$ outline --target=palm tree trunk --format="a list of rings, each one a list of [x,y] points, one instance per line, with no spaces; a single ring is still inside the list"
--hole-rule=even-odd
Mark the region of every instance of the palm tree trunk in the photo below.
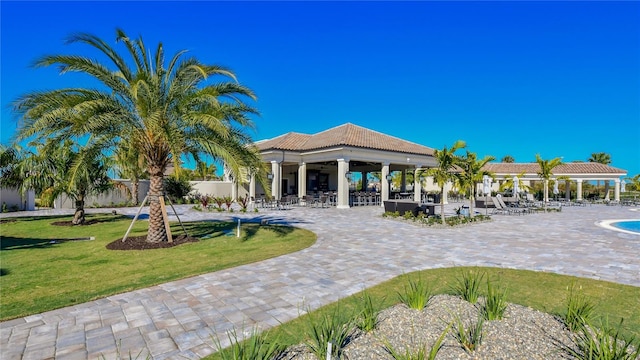
[[[442,186],[441,189],[440,199],[441,209],[441,223],[444,224],[445,224],[444,207],[444,195],[443,197],[444,191],[444,186]]]
[[[164,217],[160,203],[159,197],[163,196],[164,190],[163,177],[160,172],[160,175],[151,175],[150,178],[149,201],[149,225],[148,229],[147,242],[165,242],[169,240],[164,225]]]
[[[138,194],[139,188],[139,181],[137,178],[132,180],[132,196],[134,203],[135,207],[139,205],[139,198]]]
[[[475,196],[474,192],[475,188],[475,183],[474,186],[471,190],[470,201],[469,214],[470,218],[473,218],[474,216],[474,210]]]
[[[76,225],[80,225],[84,224],[85,220],[84,203],[84,196],[81,195],[76,199],[75,204],[75,210],[74,217],[72,221],[72,224]]]

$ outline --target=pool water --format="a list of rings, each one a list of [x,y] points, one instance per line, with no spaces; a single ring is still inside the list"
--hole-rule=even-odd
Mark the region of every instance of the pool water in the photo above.
[[[634,220],[630,221],[626,221],[612,222],[611,225],[617,228],[624,230],[640,233],[640,220]]]

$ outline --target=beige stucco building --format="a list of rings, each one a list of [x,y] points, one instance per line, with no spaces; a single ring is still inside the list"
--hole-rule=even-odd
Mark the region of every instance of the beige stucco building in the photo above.
[[[385,180],[392,171],[402,171],[404,184],[404,174],[437,166],[432,148],[410,142],[356,125],[348,123],[314,134],[306,134],[290,132],[277,137],[256,142],[264,161],[269,164],[270,172],[272,196],[278,199],[285,194],[294,194],[301,198],[309,193],[328,191],[337,193],[337,208],[349,208],[349,181],[355,171],[362,174],[361,178],[366,182],[368,172],[381,173],[379,191],[383,201],[389,199],[390,190],[390,182]],[[619,200],[621,178],[626,176],[626,171],[602,164],[584,162],[586,163],[565,163],[554,168],[552,179],[560,178],[568,184],[577,182],[577,198],[582,199],[582,182],[595,180],[614,181],[614,200]],[[486,169],[495,174],[496,182],[493,186],[496,191],[500,183],[517,175],[526,183],[541,180],[537,174],[539,167],[537,163],[488,163]],[[422,186],[428,186],[430,191],[436,189],[431,178],[420,181],[419,176],[414,176],[414,182],[406,187],[412,187],[414,201],[421,201]],[[248,188],[249,195],[254,198],[266,192],[251,177]],[[450,183],[445,189],[444,198],[446,203],[446,190],[451,189]]]

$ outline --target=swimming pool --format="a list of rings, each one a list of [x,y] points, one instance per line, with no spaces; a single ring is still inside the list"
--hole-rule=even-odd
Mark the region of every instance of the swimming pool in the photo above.
[[[615,220],[606,220],[598,222],[597,224],[602,227],[612,230],[614,230],[626,233],[640,235],[640,219],[619,219]]]

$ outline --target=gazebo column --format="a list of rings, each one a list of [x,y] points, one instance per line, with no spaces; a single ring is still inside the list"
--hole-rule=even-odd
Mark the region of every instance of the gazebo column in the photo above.
[[[271,161],[273,179],[272,180],[271,188],[272,192],[272,196],[277,199],[281,198],[281,191],[280,187],[281,181],[281,165],[276,161]]]
[[[614,200],[616,201],[620,201],[620,191],[621,181],[618,177],[618,179],[615,179],[614,192]]]
[[[577,190],[576,199],[578,200],[582,200],[582,188],[583,180],[581,179],[577,179]]]
[[[390,200],[389,199],[389,195],[390,191],[389,187],[389,182],[386,177],[390,174],[389,163],[383,163],[382,165],[380,182],[381,184],[381,206],[384,207],[384,201]]]
[[[441,195],[441,200],[443,204],[448,204],[448,192],[451,187],[450,182],[446,182],[443,188],[443,192]]]
[[[421,182],[419,178],[418,174],[420,167],[421,166],[417,166],[414,172],[414,201],[417,201],[419,205],[420,204],[422,199],[421,198],[421,192],[422,194],[421,187]]]
[[[304,196],[306,196],[307,189],[306,191],[307,180],[306,162],[301,162],[299,163],[298,174],[298,196],[301,200]]]
[[[402,170],[401,177],[401,192],[406,192],[406,170]]]
[[[254,203],[255,201],[255,193],[256,187],[255,174],[251,173],[253,174],[250,174],[249,190],[249,194],[250,200],[249,198],[250,203]]]
[[[337,209],[345,209],[349,208],[349,181],[346,176],[347,171],[349,171],[349,163],[348,159],[337,159],[338,165],[337,184],[338,182],[337,201]]]
[[[565,179],[565,198],[568,203],[570,201],[571,181],[567,179],[566,181]]]

